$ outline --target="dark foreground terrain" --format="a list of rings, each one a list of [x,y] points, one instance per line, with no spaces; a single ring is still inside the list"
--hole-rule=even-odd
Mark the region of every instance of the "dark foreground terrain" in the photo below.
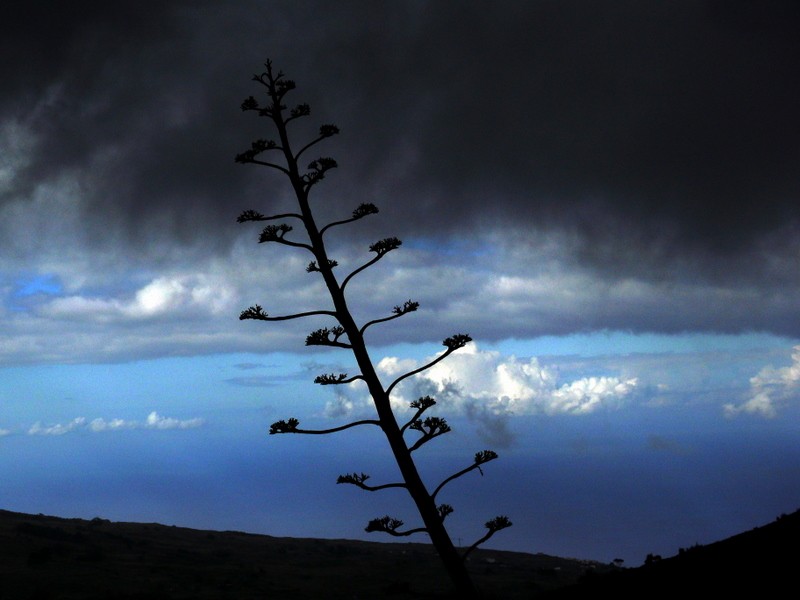
[[[115,523],[102,519],[82,520],[0,511],[0,600],[101,599],[264,599],[449,598],[450,587],[429,544],[398,544],[335,540],[282,538],[233,532],[203,531],[155,524]],[[470,556],[469,567],[488,600],[616,598],[692,598],[696,597],[797,598],[797,571],[800,560],[800,510],[767,525],[710,545],[686,548],[674,557],[654,560],[636,569],[621,569],[588,561],[480,549]]]
[[[650,560],[644,566],[634,569],[621,569],[602,575],[588,575],[578,584],[547,593],[542,597],[551,600],[593,599],[610,597],[619,600],[650,598],[715,598],[792,599],[800,597],[798,571],[800,567],[800,510],[788,515],[782,515],[772,523],[712,544],[683,549],[672,558]]]
[[[236,532],[203,531],[155,524],[113,523],[99,518],[89,521],[0,511],[0,600],[103,599],[231,599],[244,600],[303,599],[449,598],[450,586],[430,545],[361,542],[357,541],[280,538]],[[610,568],[596,563],[520,553],[480,550],[470,555],[470,568],[489,599],[530,598],[543,591],[574,583],[589,570]]]

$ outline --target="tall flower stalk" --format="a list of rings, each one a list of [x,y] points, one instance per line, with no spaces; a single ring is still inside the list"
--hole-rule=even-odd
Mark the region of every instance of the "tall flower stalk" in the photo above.
[[[486,522],[486,533],[465,550],[456,549],[445,526],[446,517],[454,511],[452,506],[437,502],[437,497],[446,485],[496,459],[498,454],[490,450],[477,451],[470,464],[441,481],[430,491],[417,470],[413,453],[430,441],[451,431],[445,419],[425,414],[437,403],[431,396],[422,397],[410,403],[414,416],[399,423],[391,405],[391,395],[399,383],[430,368],[470,342],[470,335],[457,334],[443,340],[444,351],[425,365],[401,375],[385,386],[379,378],[365,342],[365,333],[369,328],[404,316],[418,309],[420,303],[410,300],[395,306],[388,315],[359,325],[350,312],[345,291],[354,278],[401,246],[401,241],[394,237],[379,240],[369,247],[372,257],[339,280],[334,272],[339,263],[328,256],[325,240],[335,229],[378,213],[378,208],[370,203],[359,204],[347,218],[318,226],[309,201],[310,193],[338,163],[331,157],[320,157],[310,160],[304,170],[298,165],[307,159],[306,153],[323,141],[338,134],[340,130],[333,124],[321,125],[315,137],[296,150],[290,141],[289,124],[310,115],[310,107],[304,103],[289,109],[283,100],[296,86],[268,61],[265,72],[252,78],[265,89],[266,103],[262,105],[253,95],[242,102],[242,109],[270,120],[276,139],[256,139],[248,150],[236,156],[238,163],[259,165],[282,172],[289,181],[297,202],[296,212],[268,216],[254,210],[245,210],[237,222],[269,222],[260,233],[259,242],[284,245],[311,254],[307,272],[321,276],[329,293],[332,308],[271,316],[259,304],[242,311],[240,318],[261,321],[280,321],[322,316],[330,318],[332,325],[310,332],[304,342],[309,346],[327,346],[351,351],[358,368],[358,374],[336,373],[321,374],[313,381],[321,385],[345,385],[359,380],[364,382],[374,405],[377,418],[359,420],[323,430],[304,429],[294,417],[271,424],[270,434],[330,434],[356,427],[378,427],[383,431],[400,472],[402,481],[372,484],[368,474],[355,472],[339,476],[337,483],[350,485],[372,492],[393,488],[405,489],[414,502],[422,523],[419,527],[405,528],[402,520],[387,515],[370,520],[365,530],[401,537],[419,533],[427,533],[460,597],[477,598],[478,592],[465,565],[466,556],[498,531],[512,525],[506,516],[498,516]],[[295,225],[301,225],[303,233],[295,234]]]

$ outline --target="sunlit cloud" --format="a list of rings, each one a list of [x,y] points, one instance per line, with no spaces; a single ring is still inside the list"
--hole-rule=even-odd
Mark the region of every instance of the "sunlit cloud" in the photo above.
[[[562,383],[556,370],[540,364],[537,358],[520,359],[514,356],[504,356],[500,352],[482,350],[473,342],[427,370],[400,383],[394,390],[392,400],[396,410],[406,410],[410,402],[421,396],[431,395],[443,411],[466,416],[476,423],[482,436],[500,445],[507,444],[511,437],[508,419],[515,415],[550,414],[584,415],[603,409],[615,409],[621,407],[637,387],[638,379],[604,375],[586,377]],[[337,398],[326,405],[326,414],[331,417],[364,411],[370,402],[364,395],[360,382],[355,382],[337,391]],[[387,357],[378,362],[377,369],[387,385],[404,374],[433,360],[435,356],[424,361]]]
[[[541,364],[537,358],[521,359],[514,356],[503,356],[499,352],[480,350],[474,342],[417,376],[407,384],[401,384],[400,395],[408,402],[421,393],[444,396],[447,403],[462,410],[469,404],[479,402],[493,413],[526,414],[587,414],[602,408],[617,408],[637,386],[637,378],[620,379],[614,376],[594,376],[561,383],[557,371]],[[384,361],[380,361],[378,369],[383,369]]]
[[[204,424],[204,420],[199,418],[195,418],[187,420],[181,420],[173,418],[164,417],[153,411],[148,416],[144,425],[145,428],[152,429],[187,429],[199,427]]]
[[[205,424],[204,419],[198,418],[183,420],[161,416],[156,411],[152,411],[143,422],[116,418],[109,420],[98,418],[89,421],[84,417],[78,417],[65,424],[44,425],[40,422],[36,422],[28,430],[28,435],[43,435],[56,436],[65,434],[75,431],[88,431],[92,433],[137,429],[153,429],[164,430],[197,428]]]
[[[765,367],[755,376],[750,379],[750,398],[741,404],[726,403],[723,408],[725,415],[730,418],[742,413],[752,414],[768,418],[773,418],[777,416],[779,411],[800,394],[800,346],[795,346],[791,355],[792,364],[786,367],[777,368],[770,366]]]
[[[125,299],[94,297],[82,295],[67,296],[53,299],[42,308],[42,313],[53,318],[100,321],[101,322],[145,319],[187,311],[198,311],[215,315],[227,310],[233,310],[232,301],[235,297],[235,293],[230,286],[200,273],[199,275],[167,276],[156,278],[135,292],[132,298]]]
[[[37,422],[32,425],[28,431],[28,435],[62,435],[83,427],[86,425],[86,419],[83,417],[78,417],[65,424],[58,424],[45,426],[41,422]]]
[[[101,418],[97,418],[88,423],[88,429],[93,432],[112,431],[122,429],[129,429],[135,427],[135,422],[126,421],[122,419],[111,419],[109,422]]]

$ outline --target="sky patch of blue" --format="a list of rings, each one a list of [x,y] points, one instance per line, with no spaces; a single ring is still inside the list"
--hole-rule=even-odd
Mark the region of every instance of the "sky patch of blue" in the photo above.
[[[57,275],[53,274],[37,274],[35,275],[24,275],[19,277],[15,282],[14,296],[20,298],[28,296],[41,295],[59,295],[63,293],[63,285]]]
[[[65,289],[59,277],[54,274],[34,274],[26,273],[20,274],[13,278],[8,290],[8,296],[3,300],[6,306],[10,311],[19,312],[27,310],[34,303],[42,298],[62,295]]]

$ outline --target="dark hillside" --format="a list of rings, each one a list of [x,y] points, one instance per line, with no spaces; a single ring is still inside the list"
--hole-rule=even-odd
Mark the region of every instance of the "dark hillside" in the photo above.
[[[0,600],[30,600],[141,599],[148,598],[225,600],[323,598],[329,599],[378,598],[446,598],[450,585],[430,544],[400,544],[334,540],[279,538],[235,532],[203,531],[155,524],[115,523],[99,518],[89,521],[0,511]],[[530,598],[546,590],[576,582],[589,569],[605,567],[591,562],[520,553],[480,550],[471,555],[470,569],[489,598],[503,599]]]
[[[380,598],[447,598],[450,585],[431,546],[424,544],[400,544],[338,540],[279,538],[235,532],[203,531],[155,524],[115,523],[102,519],[81,520],[0,511],[0,600],[111,600],[161,598],[177,600],[200,599],[230,600],[321,598],[331,599]],[[520,553],[480,550],[473,554],[468,566],[489,600],[542,599],[584,599],[610,596],[616,599],[656,597],[733,597],[772,598],[795,597],[796,572],[800,551],[800,510],[766,525],[712,544],[684,549],[677,555],[634,569],[618,569],[592,562]]]
[[[684,549],[676,556],[661,560],[653,560],[639,568],[620,570],[609,574],[586,577],[581,583],[545,594],[544,598],[556,600],[597,598],[609,594],[616,599],[659,597],[679,598],[708,597],[797,598],[797,570],[800,563],[800,510],[789,515],[783,515],[768,525],[751,530],[712,544]]]

